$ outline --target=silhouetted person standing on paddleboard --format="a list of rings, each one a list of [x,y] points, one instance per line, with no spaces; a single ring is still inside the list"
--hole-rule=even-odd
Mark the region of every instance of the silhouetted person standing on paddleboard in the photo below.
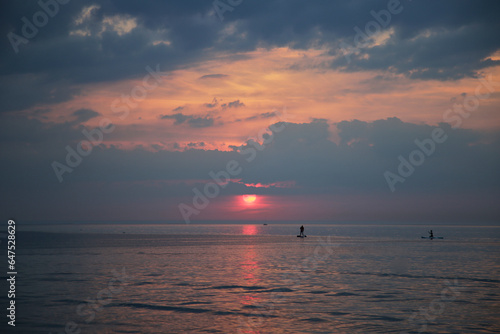
[[[431,238],[433,238],[434,237],[433,232],[431,229],[430,231],[428,231],[430,239]]]
[[[303,224],[300,228],[300,236],[304,236],[304,227]]]

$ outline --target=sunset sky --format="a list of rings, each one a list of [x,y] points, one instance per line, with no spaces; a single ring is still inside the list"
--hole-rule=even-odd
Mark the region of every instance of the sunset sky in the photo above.
[[[12,217],[20,221],[137,221],[268,220],[417,222],[432,221],[498,222],[500,217],[500,38],[500,4],[496,1],[298,1],[292,0],[90,1],[44,0],[3,2],[0,23],[2,33],[0,71],[1,214],[6,219]]]

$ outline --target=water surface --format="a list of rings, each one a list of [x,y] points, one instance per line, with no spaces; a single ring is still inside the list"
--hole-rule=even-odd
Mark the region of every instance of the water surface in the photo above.
[[[296,238],[300,224],[256,225],[95,225],[45,225],[25,227],[18,235],[18,332],[35,333],[63,332],[67,324],[84,333],[414,333],[491,333],[500,331],[498,312],[500,304],[499,269],[500,227],[445,226],[434,228],[435,234],[445,236],[444,240],[424,240],[419,238],[427,231],[421,226],[392,226],[306,225],[307,239]]]

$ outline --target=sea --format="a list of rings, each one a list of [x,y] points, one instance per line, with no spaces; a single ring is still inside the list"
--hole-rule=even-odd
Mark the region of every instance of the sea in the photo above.
[[[6,238],[1,238],[3,256],[0,302],[4,313],[0,333],[331,333],[500,333],[500,226],[372,224],[251,223],[233,224],[159,224],[140,223],[16,224],[15,298],[8,297],[7,291],[12,288],[7,266]],[[15,299],[15,326],[8,325],[9,305]],[[443,239],[422,239],[430,228]],[[297,237],[301,224],[305,224],[306,238]]]

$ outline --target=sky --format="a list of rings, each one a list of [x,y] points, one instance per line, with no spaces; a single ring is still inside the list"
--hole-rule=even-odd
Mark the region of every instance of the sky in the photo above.
[[[496,1],[358,1],[236,0],[144,1],[118,0],[96,1],[45,0],[2,2],[0,13],[0,144],[1,216],[29,222],[116,221],[151,221],[178,222],[217,221],[434,222],[498,222],[500,218],[500,113],[500,20],[500,4]]]

